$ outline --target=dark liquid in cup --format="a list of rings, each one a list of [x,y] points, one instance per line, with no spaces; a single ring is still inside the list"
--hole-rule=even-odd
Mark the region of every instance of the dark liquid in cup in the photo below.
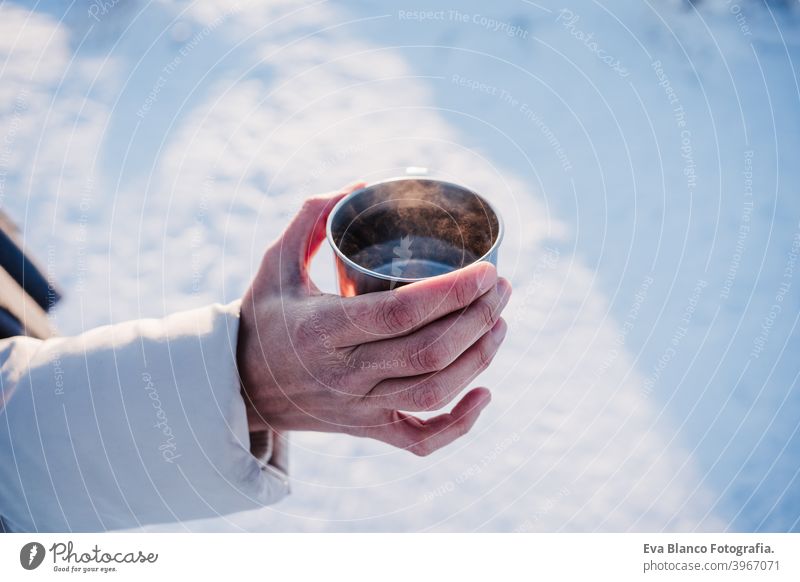
[[[341,261],[337,261],[337,274],[342,295],[347,296],[392,289],[407,282],[448,273],[484,258],[494,263],[495,257],[489,254],[499,235],[499,219],[492,209],[477,194],[455,185],[429,179],[402,179],[373,185],[358,192],[332,215],[330,225],[332,243],[341,255],[368,272],[363,272]]]
[[[436,276],[456,270],[479,259],[476,255],[462,247],[455,246],[445,241],[429,237],[415,236],[409,236],[371,245],[350,256],[354,262],[379,274],[395,277],[414,279]]]

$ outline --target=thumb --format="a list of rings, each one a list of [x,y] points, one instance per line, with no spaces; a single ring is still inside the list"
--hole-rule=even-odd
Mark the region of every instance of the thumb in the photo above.
[[[364,186],[365,182],[360,181],[349,185],[335,193],[317,196],[307,199],[285,230],[281,237],[271,246],[265,254],[258,277],[265,283],[269,281],[274,289],[283,292],[291,292],[303,290],[312,293],[320,292],[309,278],[308,266],[326,235],[326,221],[332,209],[339,200],[353,191]]]

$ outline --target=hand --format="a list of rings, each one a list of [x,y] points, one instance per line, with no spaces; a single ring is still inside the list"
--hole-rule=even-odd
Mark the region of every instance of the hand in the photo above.
[[[325,221],[335,202],[362,184],[356,184],[334,195],[309,199],[279,239],[268,248],[250,288],[243,296],[237,356],[251,431],[276,430],[308,430],[344,433],[378,439],[420,455],[429,454],[468,432],[492,397],[486,388],[476,388],[466,394],[449,413],[423,420],[401,411],[433,411],[446,405],[492,361],[506,334],[506,323],[499,317],[511,294],[510,283],[497,276],[494,266],[482,262],[448,274],[388,291],[347,298],[321,293],[308,276],[308,264],[325,237]]]

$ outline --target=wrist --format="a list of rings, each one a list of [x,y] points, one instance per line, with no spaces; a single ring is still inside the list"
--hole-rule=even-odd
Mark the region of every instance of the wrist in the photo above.
[[[255,401],[257,394],[255,388],[257,384],[255,379],[257,375],[252,373],[251,369],[254,359],[254,354],[251,346],[254,327],[253,299],[248,291],[242,299],[239,317],[239,325],[237,337],[236,356],[236,363],[240,385],[240,393],[245,405],[249,433],[258,433],[269,430],[270,426],[259,412]]]

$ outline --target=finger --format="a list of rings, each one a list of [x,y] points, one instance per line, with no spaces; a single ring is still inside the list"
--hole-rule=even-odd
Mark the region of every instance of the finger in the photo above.
[[[269,285],[283,291],[290,291],[304,288],[308,289],[313,285],[308,276],[308,265],[325,237],[325,227],[328,215],[339,200],[354,190],[364,186],[365,182],[356,182],[335,193],[308,198],[278,240],[270,246],[266,252],[257,276],[261,285]]]
[[[409,411],[430,411],[439,409],[446,405],[465,387],[490,365],[506,336],[507,326],[501,318],[491,330],[484,335],[448,367],[438,372],[403,379],[391,378],[378,383],[363,399],[368,406]]]
[[[352,359],[364,373],[371,373],[373,381],[377,382],[385,378],[414,376],[444,369],[452,363],[482,336],[495,326],[510,297],[511,285],[502,277],[492,290],[486,293],[465,309],[445,316],[406,336],[359,345],[352,351]]]
[[[331,297],[328,311],[332,319],[343,323],[331,332],[339,347],[350,346],[405,335],[434,320],[465,307],[495,286],[497,279],[496,269],[491,263],[479,262],[462,269],[414,283],[389,291],[372,293],[349,298]]]
[[[486,388],[476,388],[466,394],[450,412],[425,420],[397,411],[388,412],[387,425],[375,428],[369,436],[407,450],[419,456],[426,456],[467,434],[491,399],[491,394]]]

